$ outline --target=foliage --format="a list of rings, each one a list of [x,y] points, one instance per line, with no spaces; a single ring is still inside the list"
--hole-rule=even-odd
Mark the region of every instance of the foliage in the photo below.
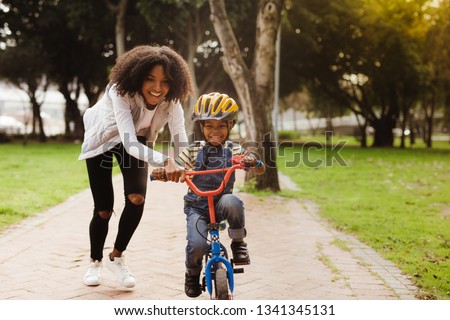
[[[421,289],[419,297],[425,299],[450,299],[450,281],[448,277],[450,238],[450,202],[448,196],[450,192],[450,149],[428,150],[423,148],[411,149],[387,149],[373,148],[369,149],[347,148],[340,150],[339,154],[348,166],[342,166],[333,160],[331,166],[325,166],[326,159],[333,155],[331,148],[304,147],[280,150],[279,164],[286,163],[281,170],[290,177],[301,189],[299,197],[313,200],[320,205],[320,214],[327,219],[339,230],[353,234],[400,267]],[[322,165],[313,167],[305,165],[319,161]]]
[[[137,1],[137,8],[154,34],[153,41],[172,46],[178,49],[188,61],[192,59],[195,66],[195,76],[200,94],[212,91],[219,91],[235,95],[234,89],[222,67],[221,59],[223,51],[214,32],[210,19],[210,10],[206,0],[187,1],[181,0],[154,0],[152,1]],[[249,15],[253,18],[255,11],[255,1],[233,2],[226,3],[231,24],[238,30],[238,40],[243,48],[243,54],[250,60],[252,56],[252,46],[254,42],[254,29],[249,28],[249,24],[253,24],[255,19],[250,20]],[[242,12],[248,13],[243,16]]]
[[[66,99],[66,132],[69,128],[68,121],[74,121],[78,136],[81,136],[81,120],[76,100],[80,93],[82,84],[87,97],[94,100],[98,96],[100,84],[103,88],[106,79],[108,58],[103,55],[104,47],[104,41],[96,42],[107,26],[104,20],[82,10],[84,4],[95,12],[101,12],[98,2],[74,2],[65,0],[56,2],[31,1],[29,2],[3,1],[4,9],[0,11],[0,16],[5,23],[2,29],[10,31],[1,33],[4,46],[2,51],[11,53],[15,52],[18,56],[31,55],[28,65],[34,63],[33,70],[37,70],[49,81],[55,84]],[[20,77],[22,72],[10,74],[11,82],[17,83],[22,81]],[[22,67],[24,62],[18,58],[11,65],[19,71]],[[88,34],[86,28],[77,28],[83,21],[83,26],[93,26]]]
[[[32,135],[38,135],[41,142],[45,141],[46,137],[40,112],[40,108],[43,101],[43,94],[39,95],[38,91],[45,93],[48,85],[47,75],[51,65],[47,58],[46,49],[42,43],[37,31],[37,19],[42,11],[42,6],[38,3],[31,3],[30,5],[20,2],[16,6],[9,9],[0,10],[0,20],[4,22],[3,31],[0,38],[1,44],[10,46],[9,50],[0,50],[0,63],[2,67],[0,70],[0,79],[4,79],[22,90],[28,95],[33,113],[32,124]],[[3,1],[5,9],[8,2]]]
[[[362,129],[371,124],[376,130],[375,144],[391,146],[393,141],[392,126],[416,127],[426,133],[430,147],[434,115],[442,111],[446,114],[445,126],[450,128],[450,29],[450,0],[439,0],[440,6],[430,5],[437,2],[430,0],[287,0],[282,20],[281,53],[281,96],[286,97],[300,90],[309,96],[308,113],[329,117],[349,110],[367,119],[361,125]],[[47,79],[57,85],[67,100],[67,121],[80,121],[75,98],[83,89],[92,106],[106,84],[108,71],[115,59],[115,17],[106,4],[118,1],[71,0],[49,1],[22,1],[2,0],[0,7],[0,50],[23,57],[17,50],[31,52],[36,63],[32,69],[45,74]],[[223,48],[220,44],[211,24],[209,7],[206,0],[138,0],[128,2],[125,20],[125,36],[127,49],[143,43],[158,43],[170,45],[182,54],[191,65],[200,93],[218,90],[237,96],[236,91],[223,68]],[[226,1],[227,15],[235,34],[241,56],[247,65],[252,65],[257,54],[265,50],[256,51],[256,23],[258,0],[246,1]],[[13,64],[17,70],[24,64],[17,58]],[[16,81],[24,81],[17,71]]]
[[[431,1],[419,0],[350,0],[329,1],[323,0],[303,0],[289,3],[282,38],[282,60],[285,65],[282,69],[282,91],[284,96],[306,86],[314,97],[325,94],[335,101],[334,105],[340,108],[344,106],[366,119],[367,123],[375,128],[375,136],[374,145],[379,146],[392,146],[393,140],[392,128],[397,125],[405,127],[414,106],[420,102],[423,94],[431,90],[427,84],[430,80],[429,68],[437,65],[438,60],[425,59],[423,53],[431,54],[445,43],[445,37],[431,36],[432,28],[439,25],[434,21],[439,14],[446,12],[444,6],[432,9],[429,5]],[[439,65],[448,65],[449,53],[440,56]],[[438,45],[427,46],[425,40],[430,36]],[[438,29],[445,25],[441,19]]]
[[[298,131],[291,131],[283,130],[278,132],[278,137],[280,140],[284,140],[291,141],[298,140],[300,137],[300,135]]]

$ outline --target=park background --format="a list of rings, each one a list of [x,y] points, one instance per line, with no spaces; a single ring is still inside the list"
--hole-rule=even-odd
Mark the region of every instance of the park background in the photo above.
[[[0,6],[0,136],[1,190],[0,221],[2,229],[62,201],[88,185],[84,164],[76,161],[83,135],[82,115],[85,109],[95,104],[106,84],[108,73],[117,56],[136,45],[156,43],[171,46],[183,55],[190,67],[195,83],[195,94],[185,107],[188,132],[194,130],[188,114],[198,94],[219,90],[237,98],[242,111],[234,139],[256,142],[263,159],[269,166],[268,174],[248,181],[246,190],[264,197],[276,195],[312,200],[318,205],[320,214],[339,230],[353,234],[397,265],[421,288],[417,297],[424,299],[450,299],[450,293],[450,183],[449,136],[450,98],[450,1],[401,0],[193,1],[174,0],[146,1],[131,0],[109,1],[1,1]],[[278,171],[285,173],[297,184],[299,191],[279,190]],[[167,131],[160,134],[160,142],[167,141]],[[252,95],[246,95],[242,88],[248,88]]]

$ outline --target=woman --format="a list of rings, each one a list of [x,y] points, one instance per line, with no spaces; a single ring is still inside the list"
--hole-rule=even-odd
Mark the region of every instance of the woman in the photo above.
[[[94,202],[94,212],[89,227],[91,261],[83,280],[85,285],[93,286],[100,285],[103,256],[103,250],[108,230],[108,223],[113,212],[114,198],[112,180],[113,156],[115,156],[123,177],[124,185],[125,206],[120,217],[118,231],[113,249],[105,260],[105,264],[116,276],[120,284],[128,288],[134,287],[136,282],[124,259],[123,253],[139,223],[143,213],[148,175],[148,165],[163,167],[167,170],[167,179],[176,183],[184,178],[184,169],[178,166],[171,158],[151,149],[161,128],[168,124],[177,155],[187,144],[183,110],[179,101],[185,101],[192,92],[192,84],[189,69],[183,58],[170,48],[163,46],[138,46],[119,57],[109,76],[109,83],[102,98],[84,113],[85,136],[79,160],[86,160],[87,169]]]

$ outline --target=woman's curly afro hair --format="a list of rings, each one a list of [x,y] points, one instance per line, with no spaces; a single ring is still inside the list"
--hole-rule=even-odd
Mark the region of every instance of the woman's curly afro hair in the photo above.
[[[155,65],[162,65],[167,76],[170,88],[165,100],[177,100],[186,101],[193,91],[191,75],[188,67],[184,59],[176,52],[172,49],[166,46],[151,45],[144,45],[136,47],[125,53],[116,60],[116,63],[112,69],[109,78],[110,82],[116,84],[116,89],[119,95],[123,96],[127,94],[131,96],[141,91],[144,80]]]

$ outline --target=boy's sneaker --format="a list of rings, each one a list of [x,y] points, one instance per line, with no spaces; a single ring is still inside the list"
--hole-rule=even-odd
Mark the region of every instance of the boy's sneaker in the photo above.
[[[200,274],[196,275],[189,275],[186,271],[185,276],[185,294],[189,297],[195,298],[201,295],[202,291],[200,284]]]
[[[116,257],[115,256],[114,261],[111,261],[109,257],[106,258],[106,266],[110,271],[114,273],[119,283],[123,286],[127,288],[131,288],[135,286],[136,282],[134,277],[126,264],[123,256],[121,257]]]
[[[83,283],[88,286],[96,286],[100,285],[101,275],[102,266],[102,262],[97,260],[95,261],[91,261],[88,267],[88,269],[83,279]]]
[[[250,259],[247,247],[247,244],[243,241],[235,242],[237,241],[232,241],[231,246],[232,253],[233,257],[233,261],[234,263],[239,265],[250,264]]]

